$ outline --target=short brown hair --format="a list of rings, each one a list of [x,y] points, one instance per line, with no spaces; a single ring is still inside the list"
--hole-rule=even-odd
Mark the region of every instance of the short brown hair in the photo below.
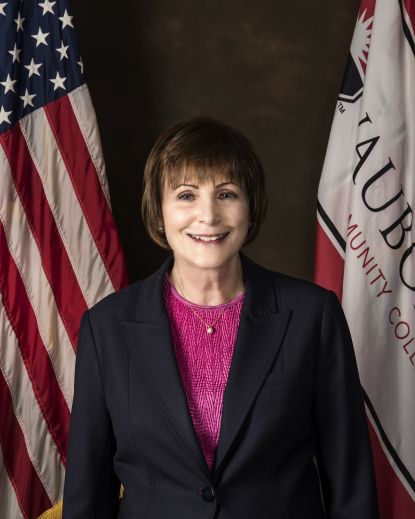
[[[166,130],[160,135],[150,152],[145,167],[143,182],[143,193],[141,210],[145,229],[154,242],[166,249],[170,249],[163,230],[158,229],[162,222],[162,189],[166,181],[173,187],[195,176],[203,183],[207,181],[217,181],[223,179],[237,183],[245,188],[249,201],[250,225],[244,245],[253,241],[258,234],[267,210],[264,169],[251,144],[239,131],[223,123],[207,117],[195,116],[186,119]]]

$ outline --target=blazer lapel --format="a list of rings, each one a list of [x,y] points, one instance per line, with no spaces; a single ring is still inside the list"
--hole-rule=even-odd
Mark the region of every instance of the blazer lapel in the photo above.
[[[290,311],[278,312],[277,300],[272,281],[269,271],[257,265],[241,253],[241,259],[246,290],[234,352],[228,379],[224,394],[221,427],[214,468],[215,479],[219,472],[243,422],[251,407],[262,383],[278,354],[284,337],[291,313]]]
[[[123,322],[127,343],[134,363],[173,435],[179,443],[209,478],[211,474],[207,465],[193,426],[180,376],[172,343],[168,317],[163,297],[163,287],[164,273],[172,266],[173,258],[171,255],[159,270],[143,281],[138,294],[132,303],[131,312],[133,319],[127,322]]]

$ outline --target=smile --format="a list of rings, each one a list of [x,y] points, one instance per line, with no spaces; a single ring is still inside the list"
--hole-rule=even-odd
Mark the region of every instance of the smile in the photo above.
[[[188,236],[194,240],[199,242],[210,243],[218,243],[223,241],[229,233],[221,233],[223,234],[209,235],[198,235],[188,234]]]

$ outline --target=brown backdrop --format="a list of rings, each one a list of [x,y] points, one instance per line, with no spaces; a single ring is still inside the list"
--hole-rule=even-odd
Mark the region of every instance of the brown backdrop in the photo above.
[[[258,239],[244,250],[248,255],[267,267],[301,277],[312,279],[313,264],[316,196],[338,90],[344,69],[360,0],[322,0],[318,1],[252,0],[207,1],[183,0],[121,1],[73,0],[71,5],[92,98],[97,114],[107,167],[113,211],[125,250],[130,280],[135,280],[155,270],[166,255],[145,234],[139,212],[143,168],[147,154],[156,138],[162,130],[189,115],[202,114],[220,119],[240,129],[252,142],[265,166],[270,204],[266,222]]]

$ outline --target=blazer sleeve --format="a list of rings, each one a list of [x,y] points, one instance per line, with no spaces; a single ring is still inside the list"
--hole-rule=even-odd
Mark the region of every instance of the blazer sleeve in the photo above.
[[[321,334],[316,377],[315,412],[318,441],[317,460],[326,512],[329,519],[379,519],[373,463],[361,386],[351,337],[341,305],[333,292],[328,292],[324,307],[321,324]]]
[[[102,519],[114,519],[117,515],[120,484],[113,470],[113,457],[116,446],[109,415],[104,395],[102,376],[90,322],[89,311],[82,318],[79,335],[76,363],[74,398],[71,417],[68,445],[66,475],[64,487],[63,508],[63,519],[81,519],[96,517]]]

